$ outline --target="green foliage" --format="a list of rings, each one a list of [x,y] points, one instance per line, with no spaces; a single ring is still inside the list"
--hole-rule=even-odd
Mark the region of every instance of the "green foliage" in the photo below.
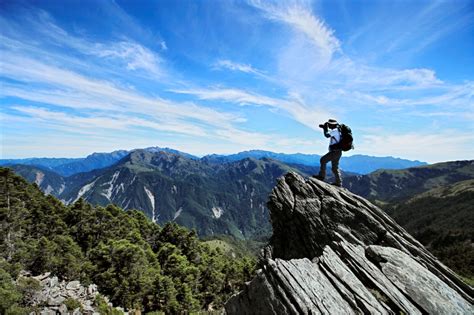
[[[41,286],[38,280],[28,277],[20,277],[17,281],[17,289],[20,293],[22,296],[22,303],[23,305],[27,305],[28,301],[30,301],[33,296],[41,289]]]
[[[68,310],[72,311],[78,308],[80,308],[82,312],[82,307],[81,303],[77,300],[72,298],[69,298],[65,300],[64,303],[66,306]]]
[[[71,206],[65,206],[53,197],[43,195],[35,185],[30,185],[7,169],[0,167],[0,217],[2,224],[0,234],[0,262],[1,300],[0,313],[22,313],[22,301],[34,288],[34,283],[24,283],[17,287],[12,281],[21,269],[30,270],[34,275],[49,271],[63,279],[71,280],[77,279],[85,283],[97,283],[100,292],[108,296],[113,304],[144,312],[186,313],[221,308],[226,300],[252,278],[255,268],[255,260],[245,255],[233,258],[217,248],[212,248],[198,239],[196,233],[171,222],[161,227],[149,220],[142,212],[134,210],[126,212],[114,205],[94,207],[80,199]],[[117,314],[117,310],[110,308],[100,296],[95,302],[101,314]],[[71,300],[69,309],[75,309]]]
[[[415,196],[407,201],[394,204],[384,209],[402,226],[426,247],[445,264],[461,275],[468,279],[474,279],[474,249],[471,244],[474,237],[474,213],[473,209],[474,197],[474,180],[466,180],[452,185],[440,187]]]
[[[94,304],[100,314],[105,315],[123,315],[123,312],[120,311],[108,305],[103,296],[99,294],[98,294],[95,299]]]
[[[0,268],[0,314],[13,315],[20,315],[28,313],[28,309],[24,307],[23,302],[25,290],[29,293],[29,284],[23,284],[19,287],[14,283],[12,278],[9,273],[2,268]]]

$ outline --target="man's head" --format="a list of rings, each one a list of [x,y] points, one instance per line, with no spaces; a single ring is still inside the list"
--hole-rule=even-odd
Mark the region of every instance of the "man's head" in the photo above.
[[[333,119],[329,119],[327,123],[329,128],[331,129],[335,129],[338,125],[338,124],[337,120]]]

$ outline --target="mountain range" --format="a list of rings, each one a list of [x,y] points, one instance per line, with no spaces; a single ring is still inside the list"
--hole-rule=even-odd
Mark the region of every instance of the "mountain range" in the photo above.
[[[246,151],[235,155],[223,156],[211,155],[200,158],[171,149],[148,148],[132,151],[110,166],[74,174],[66,177],[40,166],[16,165],[10,166],[20,175],[39,186],[45,193],[52,194],[67,204],[72,203],[82,198],[91,203],[101,205],[113,203],[127,209],[140,209],[156,222],[175,221],[188,227],[197,229],[201,235],[228,234],[241,238],[251,238],[260,233],[268,234],[270,228],[266,206],[266,199],[277,178],[292,170],[306,176],[317,173],[318,167],[293,163],[301,160],[303,155],[282,155],[265,151]],[[378,170],[369,174],[361,175],[348,172],[344,174],[344,185],[350,190],[375,202],[386,203],[410,197],[436,187],[474,178],[474,167],[472,161],[457,161],[409,168],[402,170]],[[110,154],[94,154],[81,161],[75,161],[75,166],[84,165],[89,169],[95,167],[98,162],[108,163],[127,152],[117,151]],[[62,165],[62,169],[77,170],[70,162]],[[283,158],[290,162],[281,162]]]
[[[25,165],[39,166],[44,169],[51,170],[63,176],[70,176],[82,172],[86,172],[110,166],[116,163],[127,155],[134,151],[119,150],[109,153],[94,153],[84,158],[39,158],[17,159],[0,159],[0,165],[4,166],[20,164]],[[236,154],[224,155],[211,154],[200,158],[196,156],[170,148],[150,147],[143,150],[153,153],[162,151],[183,156],[190,159],[199,160],[206,162],[219,164],[238,161],[247,158],[253,158],[258,159],[265,158],[269,158],[283,162],[287,164],[298,164],[310,166],[319,166],[320,155],[295,153],[295,154],[276,153],[268,151],[258,150],[244,151]],[[425,165],[428,163],[391,157],[377,157],[362,155],[353,155],[347,157],[343,156],[340,162],[340,167],[349,172],[361,174],[367,174],[378,169],[402,169],[416,166]]]
[[[109,167],[64,177],[36,166],[14,165],[10,167],[31,182],[35,182],[43,191],[53,194],[68,204],[73,203],[81,197],[92,204],[105,205],[113,203],[127,209],[140,209],[155,222],[162,223],[172,221],[197,230],[200,235],[228,234],[238,238],[247,238],[254,237],[258,234],[268,234],[270,228],[266,206],[266,199],[277,178],[289,171],[296,171],[307,176],[317,170],[313,167],[287,164],[266,158],[259,160],[248,158],[233,162],[213,163],[200,159],[189,158],[182,155],[163,151],[135,150],[115,164]]]
[[[238,239],[255,240],[265,240],[272,232],[266,203],[270,192],[280,176],[292,171],[307,177],[317,172],[318,167],[284,162],[267,157],[259,158],[249,157],[238,159],[233,156],[227,159],[214,157],[198,158],[176,152],[146,149],[133,151],[111,166],[65,177],[43,167],[24,165],[10,165],[15,172],[39,186],[45,193],[54,195],[67,204],[73,203],[81,198],[93,204],[100,205],[115,204],[125,209],[139,209],[155,222],[161,224],[172,221],[196,230],[200,236],[229,235]],[[466,266],[466,262],[474,263],[474,251],[472,246],[474,219],[473,195],[474,161],[453,161],[398,170],[381,169],[365,175],[344,172],[344,186],[351,191],[368,199],[381,207],[433,252],[454,269],[470,278],[474,277],[474,272]]]

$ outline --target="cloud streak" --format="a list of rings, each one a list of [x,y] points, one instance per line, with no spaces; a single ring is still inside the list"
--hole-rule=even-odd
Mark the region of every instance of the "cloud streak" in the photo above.
[[[192,95],[202,100],[206,100],[223,101],[236,104],[243,106],[248,105],[266,106],[278,110],[294,119],[294,120],[311,129],[315,130],[319,130],[316,121],[322,121],[327,117],[334,116],[323,110],[308,106],[300,96],[296,94],[289,95],[289,98],[284,99],[274,98],[238,89],[223,89],[216,88],[212,89],[204,89],[170,90],[175,93]]]
[[[250,1],[250,4],[261,10],[266,18],[288,25],[297,32],[304,34],[307,38],[321,54],[321,56],[327,64],[331,59],[333,54],[340,50],[340,42],[334,35],[334,31],[327,26],[324,21],[314,15],[309,5],[309,2],[298,1],[286,2],[273,2],[256,0],[254,1]]]
[[[247,64],[241,64],[228,60],[218,60],[213,66],[214,69],[228,69],[232,71],[237,71],[250,74],[253,74],[257,76],[264,77],[266,76],[263,72],[252,67],[251,65]]]

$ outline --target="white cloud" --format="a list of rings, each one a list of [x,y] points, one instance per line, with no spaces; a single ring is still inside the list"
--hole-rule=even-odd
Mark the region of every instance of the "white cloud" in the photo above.
[[[320,79],[330,83],[330,84],[343,86],[365,90],[385,90],[418,89],[423,89],[443,86],[443,82],[438,78],[433,70],[421,68],[403,69],[397,69],[369,66],[359,62],[355,62],[347,57],[342,57],[333,61],[327,70],[326,74],[322,75]]]
[[[107,81],[92,79],[77,73],[38,62],[29,58],[16,56],[5,52],[1,69],[0,74],[8,78],[29,83],[30,86],[28,90],[20,88],[10,88],[0,91],[5,96],[25,97],[29,99],[34,100],[38,91],[38,97],[55,101],[60,105],[67,107],[77,105],[91,109],[108,110],[112,108],[116,111],[142,113],[155,117],[160,117],[164,119],[193,119],[214,126],[223,126],[227,127],[240,117],[232,114],[224,113],[190,103],[177,103],[156,97],[149,97],[142,95],[135,91],[119,87]],[[54,90],[48,91],[44,88],[35,87],[35,84],[48,85],[54,86]],[[88,104],[77,100],[84,95],[88,99],[92,99],[94,103]],[[60,99],[65,95],[75,95],[75,101],[69,103],[68,98]]]
[[[202,100],[213,100],[224,101],[241,105],[250,105],[267,106],[288,115],[298,122],[314,130],[319,130],[318,123],[320,121],[325,121],[329,117],[335,117],[324,110],[315,106],[308,106],[304,101],[302,97],[296,93],[291,93],[287,99],[281,99],[269,97],[237,89],[216,89],[199,89],[177,90],[171,90],[172,92],[193,95]]]
[[[474,159],[474,134],[467,133],[463,133],[453,130],[445,130],[447,131],[425,132],[415,132],[399,134],[368,134],[364,136],[360,144],[356,144],[357,150],[369,155],[382,156],[402,156],[406,158],[426,161],[431,163],[444,161],[455,160],[462,156],[465,159]]]
[[[254,68],[251,65],[247,64],[241,64],[228,60],[218,60],[214,65],[215,70],[216,69],[228,69],[234,71],[239,71],[241,72],[253,74],[258,76],[265,77],[265,74],[261,71]]]
[[[56,24],[53,18],[46,12],[42,10],[33,10],[27,18],[25,16],[26,23],[30,25],[28,34],[24,34],[24,24],[20,27],[14,22],[4,19],[0,20],[7,30],[2,36],[10,45],[16,42],[12,37],[16,37],[21,40],[17,44],[17,48],[24,48],[28,46],[32,48],[36,45],[40,47],[46,43],[53,50],[58,47],[64,47],[73,49],[85,55],[108,59],[116,62],[120,65],[124,65],[126,70],[133,71],[143,70],[155,76],[164,76],[163,59],[155,52],[135,41],[125,38],[118,41],[104,42],[98,42],[87,39],[83,37],[74,36]],[[166,43],[160,40],[160,46],[162,50],[167,50]],[[41,37],[41,41],[37,41],[31,38],[35,36]],[[46,49],[36,51],[47,54]]]
[[[325,62],[330,62],[332,55],[340,49],[340,41],[333,35],[334,31],[327,26],[323,21],[314,15],[309,5],[309,2],[298,1],[284,2],[257,1],[250,1],[251,4],[263,11],[266,17],[272,20],[287,24],[297,32],[304,34],[319,51]]]
[[[77,133],[82,133],[100,135],[104,129],[126,131],[132,128],[149,128],[158,131],[172,132],[179,134],[185,134],[195,136],[207,136],[205,130],[199,127],[188,124],[184,122],[174,121],[157,121],[151,118],[145,119],[121,115],[112,115],[104,116],[97,114],[87,116],[83,115],[80,116],[56,111],[52,111],[44,108],[15,106],[11,108],[32,118],[29,123],[36,121],[46,123],[47,127]]]
[[[122,60],[125,62],[127,70],[145,70],[156,75],[161,75],[162,70],[160,65],[163,61],[158,55],[143,46],[133,42],[127,41],[123,41],[106,45],[102,44],[96,44],[94,49],[91,49],[85,52],[93,54],[102,57]]]

